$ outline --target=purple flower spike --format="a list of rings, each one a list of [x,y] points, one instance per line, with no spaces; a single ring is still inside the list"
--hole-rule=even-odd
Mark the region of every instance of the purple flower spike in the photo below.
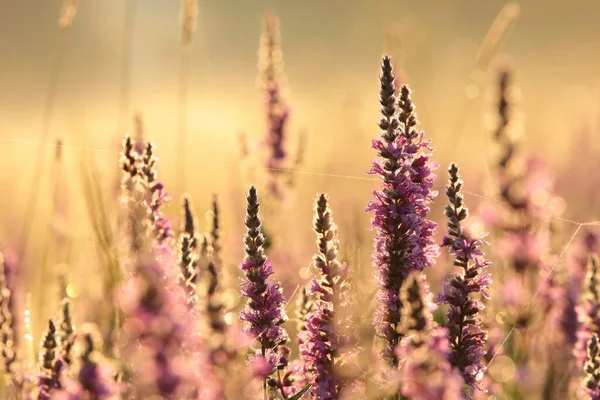
[[[172,256],[172,252],[170,244],[174,237],[170,220],[163,214],[162,209],[170,200],[162,183],[158,179],[158,172],[155,165],[157,161],[154,151],[154,147],[152,143],[148,143],[142,155],[142,166],[141,171],[147,191],[147,196],[146,203],[149,222],[149,227],[152,233],[152,237],[156,239],[156,243],[159,257],[167,255]]]
[[[586,374],[583,384],[583,389],[589,396],[590,400],[600,400],[600,356],[599,339],[597,333],[593,333],[590,338],[587,345],[587,360],[584,366],[584,371]]]
[[[579,368],[583,368],[587,358],[587,353],[588,343],[593,334],[599,334],[600,326],[600,294],[598,290],[599,278],[599,274],[598,263],[595,257],[592,257],[587,279],[587,292],[584,297],[583,304],[578,307],[577,311],[579,326],[577,333],[577,341],[574,348],[574,354]]]
[[[373,261],[376,269],[379,303],[374,318],[377,334],[384,338],[386,344],[384,356],[392,366],[397,366],[398,360],[394,352],[401,338],[398,328],[400,323],[402,306],[398,296],[400,288],[410,271],[421,271],[425,268],[432,265],[438,254],[438,247],[434,242],[433,235],[437,224],[426,218],[429,211],[429,205],[436,195],[432,188],[435,176],[432,172],[437,166],[430,159],[432,149],[424,138],[424,133],[416,131],[417,121],[410,95],[410,91],[405,85],[401,89],[397,105],[394,93],[394,79],[390,57],[383,57],[381,80],[380,98],[382,118],[378,121],[381,132],[381,138],[373,141],[372,147],[378,152],[378,156],[368,174],[378,175],[383,183],[383,188],[373,192],[374,198],[369,204],[366,210],[373,212],[372,226],[375,231]]]
[[[284,80],[279,22],[278,18],[273,14],[269,14],[264,18],[261,33],[259,55],[259,69],[261,85],[265,93],[266,131],[265,145],[269,147],[266,165],[269,175],[267,186],[270,192],[278,197],[283,196],[281,183],[277,177],[280,173],[279,169],[283,168],[287,157],[287,152],[285,146],[287,129],[290,113],[290,109],[283,99],[282,92]]]
[[[598,234],[592,231],[587,231],[583,238],[570,255],[568,262],[568,281],[564,291],[564,305],[560,317],[560,324],[566,338],[571,345],[577,343],[577,332],[579,329],[579,325],[577,313],[577,306],[579,303],[589,261],[591,254],[598,252]]]
[[[124,285],[121,302],[121,308],[124,321],[122,340],[122,355],[133,360],[130,366],[133,382],[140,396],[157,396],[178,398],[180,394],[190,390],[198,383],[195,374],[201,367],[200,359],[206,354],[194,336],[194,319],[187,306],[185,291],[174,277],[170,278],[164,269],[174,269],[176,265],[164,265],[151,254],[138,260],[135,275]]]
[[[461,375],[452,367],[447,358],[451,350],[448,342],[446,329],[442,328],[437,328],[429,332],[426,342],[422,345],[417,347],[403,343],[396,350],[397,357],[403,360],[400,370],[401,388],[401,394],[409,399],[428,400],[462,400],[466,398],[463,392],[463,381]]]
[[[53,321],[50,319],[48,323],[48,329],[45,334],[44,339],[41,346],[43,350],[40,355],[41,373],[39,381],[39,391],[38,400],[48,400],[51,398],[52,392],[60,386],[59,377],[62,366],[62,361],[55,356],[58,348],[57,337],[57,330]]]
[[[180,269],[180,281],[186,292],[188,303],[192,309],[198,301],[196,290],[199,275],[197,250],[198,246],[198,236],[195,230],[195,223],[189,198],[183,195],[183,229],[179,235],[178,246],[178,261]]]
[[[275,371],[279,363],[277,347],[288,340],[287,333],[281,326],[287,319],[283,306],[285,300],[280,283],[269,281],[269,277],[273,274],[271,263],[267,258],[263,251],[265,239],[261,231],[261,221],[258,214],[259,206],[256,188],[251,187],[247,196],[247,212],[245,223],[247,230],[244,240],[245,246],[245,259],[239,266],[244,275],[240,285],[241,295],[249,299],[240,314],[240,319],[245,322],[244,332],[256,339],[260,346],[259,354],[269,365],[268,371]],[[264,372],[265,368],[254,367]],[[256,365],[262,365],[257,360]]]
[[[342,388],[342,382],[335,367],[339,362],[341,357],[340,350],[341,345],[348,340],[340,334],[340,322],[339,309],[345,302],[349,285],[347,281],[347,267],[338,261],[337,227],[333,221],[332,213],[328,204],[328,198],[324,193],[317,198],[316,207],[316,213],[313,223],[314,230],[317,235],[318,252],[313,259],[313,264],[319,272],[312,280],[310,284],[310,291],[317,300],[304,317],[305,323],[302,330],[299,334],[300,351],[304,364],[304,370],[309,380],[312,384],[311,393],[316,399],[336,399],[340,397]]]
[[[424,275],[418,272],[412,272],[405,281],[400,291],[400,298],[403,304],[402,313],[402,325],[400,329],[404,336],[396,349],[395,353],[399,360],[399,376],[400,382],[399,393],[402,397],[397,396],[393,398],[404,398],[424,400],[444,399],[451,400],[463,399],[461,393],[463,385],[463,380],[458,371],[454,369],[448,360],[451,350],[446,329],[433,326],[429,289],[426,283]]]
[[[84,325],[82,333],[84,349],[79,361],[80,367],[75,379],[65,374],[62,380],[63,389],[56,394],[55,398],[58,400],[79,400],[88,399],[107,400],[116,399],[121,392],[122,388],[115,380],[117,373],[110,363],[106,360],[98,350],[101,346],[101,337],[94,325]]]
[[[484,270],[491,264],[484,257],[480,248],[483,243],[481,240],[472,238],[463,228],[462,223],[468,216],[468,209],[464,203],[461,191],[463,183],[460,178],[457,165],[453,164],[448,169],[450,177],[446,192],[449,202],[444,212],[448,219],[448,233],[444,239],[443,246],[449,247],[449,252],[454,258],[454,265],[462,268],[461,274],[454,274],[444,286],[444,292],[438,297],[438,302],[449,305],[447,326],[449,333],[449,339],[452,350],[450,357],[451,364],[460,371],[466,384],[474,386],[482,377],[484,368],[481,358],[486,351],[487,332],[483,330],[481,320],[478,315],[485,305],[474,296],[478,295],[484,299],[489,299],[488,288],[491,283],[491,275]]]

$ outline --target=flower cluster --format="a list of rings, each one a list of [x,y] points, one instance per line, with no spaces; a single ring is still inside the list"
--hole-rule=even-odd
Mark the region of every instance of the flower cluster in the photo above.
[[[82,329],[83,351],[77,362],[79,370],[73,379],[69,376],[63,376],[62,383],[63,389],[57,392],[55,398],[58,400],[82,400],[87,398],[101,400],[110,400],[117,399],[122,390],[122,386],[118,384],[115,380],[117,373],[109,361],[104,358],[99,350],[102,345],[101,338],[94,325],[84,325]]]
[[[284,166],[284,162],[287,157],[285,146],[286,132],[290,113],[290,109],[282,99],[283,77],[282,53],[280,42],[279,19],[273,14],[268,14],[263,21],[259,51],[259,63],[260,83],[265,94],[266,128],[265,144],[269,147],[269,151],[266,162],[266,166],[269,177],[267,187],[270,193],[278,197],[282,196],[281,182],[278,181],[278,176]]]
[[[397,357],[403,361],[400,371],[401,386],[400,390],[402,395],[410,399],[429,400],[463,400],[465,396],[463,390],[463,382],[461,376],[446,359],[451,350],[447,338],[447,332],[442,328],[437,328],[429,332],[427,340],[423,346],[416,347],[401,345],[396,352]]]
[[[280,43],[279,21],[275,15],[269,13],[263,21],[259,54],[259,70],[261,73],[262,84],[266,94],[267,130],[267,142],[271,148],[270,157],[267,163],[268,167],[275,168],[279,166],[281,162],[286,156],[284,145],[285,126],[289,115],[289,109],[284,104],[281,98],[281,90],[283,69],[281,63],[282,55]]]
[[[141,157],[142,164],[141,173],[147,193],[146,204],[150,229],[157,242],[157,246],[165,251],[168,247],[167,242],[173,238],[173,234],[170,220],[163,214],[162,208],[169,200],[163,184],[158,179],[158,173],[155,166],[157,159],[154,153],[154,147],[149,141]]]
[[[373,260],[376,267],[379,304],[374,317],[377,333],[385,339],[385,356],[391,365],[397,365],[398,360],[393,353],[401,338],[398,328],[400,323],[402,305],[398,297],[400,288],[410,271],[421,271],[425,268],[432,265],[438,253],[433,237],[436,224],[426,218],[429,211],[429,204],[436,194],[432,189],[435,176],[432,171],[437,167],[430,159],[431,148],[428,141],[424,140],[424,133],[416,131],[417,121],[409,90],[405,85],[401,89],[397,104],[394,94],[394,78],[390,57],[384,57],[382,66],[380,98],[382,117],[378,123],[381,130],[381,139],[374,140],[372,147],[379,153],[369,173],[380,177],[384,188],[374,191],[374,198],[369,204],[367,210],[375,213],[371,223],[375,231]]]
[[[1,349],[3,369],[6,373],[10,373],[14,372],[15,366],[17,359],[17,347],[15,341],[14,314],[14,302],[12,292],[9,287],[7,266],[6,268],[4,256],[0,253],[0,321]]]
[[[43,350],[40,355],[41,373],[39,384],[39,393],[38,400],[49,400],[51,395],[54,390],[60,387],[59,379],[62,366],[62,360],[57,358],[58,340],[57,330],[53,321],[50,319],[48,324],[48,328],[41,346]]]
[[[146,212],[143,203],[144,199],[143,193],[138,187],[142,178],[140,172],[141,164],[140,155],[135,148],[137,144],[131,137],[127,136],[123,139],[121,155],[119,162],[122,171],[121,188],[121,200],[127,211],[127,227],[130,239],[130,250],[134,254],[141,250],[144,243],[144,230],[143,223]]]
[[[265,363],[268,368],[261,371],[264,379],[275,371],[280,361],[276,351],[278,346],[285,343],[288,339],[285,329],[281,326],[287,319],[283,306],[284,298],[281,286],[277,283],[272,282],[268,279],[273,273],[271,263],[263,252],[263,247],[265,239],[261,232],[261,220],[258,214],[259,210],[258,194],[255,188],[251,187],[247,196],[247,212],[245,222],[247,230],[244,238],[245,250],[245,258],[239,267],[244,275],[240,288],[241,295],[248,299],[247,304],[240,314],[240,319],[246,323],[245,332],[260,344],[258,358],[264,361],[255,360],[254,365]]]
[[[184,226],[182,231],[179,235],[178,252],[178,261],[180,269],[182,284],[186,290],[187,300],[191,307],[198,301],[196,291],[196,287],[199,275],[197,256],[198,240],[197,234],[195,231],[195,222],[189,198],[186,195],[183,200],[183,216]]]
[[[593,333],[589,339],[587,346],[587,360],[584,366],[584,371],[586,374],[583,384],[584,391],[588,394],[591,400],[600,400],[600,351],[598,333]]]
[[[600,325],[600,295],[598,286],[600,279],[597,259],[592,256],[587,279],[587,291],[584,297],[583,302],[577,309],[579,328],[577,332],[577,341],[574,348],[574,354],[577,361],[577,365],[581,368],[585,364],[588,344],[591,336],[599,333]]]
[[[432,319],[428,289],[422,274],[413,271],[405,281],[401,289],[400,296],[403,305],[402,312],[403,316],[401,330],[403,334],[403,338],[394,352],[400,361],[399,369],[400,393],[411,399],[427,400],[442,399],[463,399],[462,392],[463,381],[459,373],[453,368],[448,359],[451,352],[446,329],[434,326]]]
[[[491,282],[491,275],[485,270],[491,263],[486,260],[480,248],[483,243],[480,239],[473,238],[463,227],[463,222],[468,216],[468,209],[464,203],[463,196],[461,191],[463,183],[460,178],[457,165],[453,164],[449,167],[449,185],[445,188],[449,203],[444,211],[448,219],[448,232],[444,239],[443,246],[448,246],[450,254],[454,257],[454,265],[459,267],[463,270],[458,274],[453,275],[444,286],[444,292],[438,297],[438,302],[449,306],[447,327],[452,351],[450,359],[452,365],[460,371],[466,384],[473,385],[481,379],[484,369],[481,358],[485,353],[487,334],[483,328],[479,314],[485,305],[477,299],[478,295],[485,299],[489,299],[488,288]]]
[[[122,354],[132,359],[131,368],[132,379],[136,384],[141,396],[159,395],[164,396],[177,396],[187,392],[194,384],[195,370],[199,369],[197,357],[202,353],[191,353],[186,349],[193,349],[197,346],[192,340],[194,319],[189,314],[184,291],[174,278],[170,280],[164,269],[171,267],[152,257],[138,259],[136,273],[123,287],[121,306],[124,319],[122,343]]]
[[[70,303],[67,299],[64,299],[62,305],[62,319],[59,327],[60,335],[60,339],[61,355],[62,360],[67,366],[71,364],[72,358],[72,349],[74,344],[75,338],[75,329],[72,321]]]
[[[304,330],[299,334],[300,344],[300,351],[304,361],[304,369],[312,384],[311,394],[317,398],[324,399],[337,399],[341,390],[341,383],[334,368],[338,357],[341,344],[337,311],[342,304],[341,300],[348,288],[348,284],[346,280],[347,268],[338,261],[337,229],[333,221],[332,214],[328,204],[328,197],[324,194],[320,194],[316,203],[316,213],[313,223],[314,230],[317,235],[318,252],[313,259],[313,264],[320,273],[311,280],[310,292],[317,298],[314,305],[310,311],[304,316],[305,320]]]
[[[560,317],[560,325],[566,339],[569,344],[574,345],[577,341],[577,333],[579,326],[577,311],[577,306],[580,300],[580,294],[584,284],[586,273],[589,263],[590,257],[598,251],[599,247],[599,240],[597,234],[592,231],[586,231],[583,238],[570,254],[568,265],[568,278],[563,293],[564,297],[563,301],[564,303]]]

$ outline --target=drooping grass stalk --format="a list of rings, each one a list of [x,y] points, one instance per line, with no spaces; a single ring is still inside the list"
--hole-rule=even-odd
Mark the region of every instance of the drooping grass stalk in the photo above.
[[[29,238],[34,221],[37,220],[36,215],[40,184],[48,143],[47,143],[50,131],[51,122],[54,112],[59,83],[60,74],[63,66],[63,61],[66,44],[70,30],[77,8],[77,0],[65,0],[58,22],[59,29],[57,43],[53,61],[51,67],[42,117],[42,121],[38,141],[38,148],[34,159],[33,172],[30,184],[30,188],[27,196],[24,217],[24,221],[20,239],[20,247],[17,258],[23,262],[24,258],[27,253],[27,249]]]
[[[176,130],[177,140],[177,144],[176,156],[177,160],[176,169],[176,179],[175,194],[180,195],[183,191],[186,185],[185,172],[187,132],[188,95],[189,81],[189,73],[194,41],[194,34],[197,28],[198,8],[197,0],[181,0],[181,46],[178,87],[177,114]]]

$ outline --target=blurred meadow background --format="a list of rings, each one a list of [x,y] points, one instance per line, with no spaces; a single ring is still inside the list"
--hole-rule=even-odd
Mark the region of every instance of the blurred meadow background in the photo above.
[[[285,296],[292,296],[308,277],[314,245],[311,223],[316,193],[327,192],[340,232],[340,254],[364,280],[357,285],[366,297],[372,287],[370,214],[363,212],[379,182],[366,174],[376,153],[369,146],[378,135],[378,80],[382,54],[392,54],[397,76],[411,87],[420,123],[435,147],[433,159],[440,164],[436,189],[445,185],[445,168],[451,161],[460,164],[468,192],[466,200],[475,214],[483,197],[494,197],[488,182],[496,157],[492,136],[496,110],[498,70],[513,70],[511,96],[518,124],[519,150],[545,159],[556,176],[554,212],[565,220],[554,245],[554,254],[561,254],[579,223],[600,220],[600,144],[597,138],[600,133],[600,2],[589,0],[558,1],[528,0],[507,5],[505,1],[443,0],[246,1],[242,0],[200,1],[196,32],[190,49],[181,49],[180,2],[160,0],[81,0],[70,28],[58,29],[57,22],[62,0],[0,0],[0,185],[6,190],[0,198],[0,245],[6,256],[19,259],[21,290],[32,308],[32,340],[37,348],[50,315],[59,309],[58,282],[64,279],[67,295],[79,304],[73,314],[83,320],[107,299],[102,285],[97,284],[106,267],[98,246],[86,183],[93,164],[96,182],[103,191],[109,220],[116,221],[121,144],[125,134],[136,136],[135,114],[143,126],[143,137],[156,145],[160,177],[172,199],[165,212],[179,227],[181,194],[190,194],[201,231],[211,230],[210,217],[203,218],[216,194],[219,202],[223,265],[232,277],[224,291],[227,310],[241,307],[234,276],[243,257],[244,197],[251,183],[261,189],[266,175],[260,144],[265,135],[264,95],[259,86],[258,55],[261,21],[269,10],[279,18],[285,78],[282,94],[291,111],[285,138],[289,161],[281,175],[293,182],[276,212],[263,216],[274,247],[286,250],[272,255],[276,275],[284,280]],[[437,291],[448,272],[445,254],[431,271],[432,290]],[[445,232],[443,190],[429,213]],[[184,153],[177,153],[178,132],[186,131]],[[41,173],[37,177],[33,168],[43,146]],[[36,207],[27,208],[30,193],[37,193]],[[23,231],[29,219],[31,228],[27,242],[23,242]],[[226,321],[238,318],[230,310]]]

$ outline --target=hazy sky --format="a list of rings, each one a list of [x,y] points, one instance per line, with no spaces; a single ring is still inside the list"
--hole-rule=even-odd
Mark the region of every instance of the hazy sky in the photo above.
[[[261,98],[255,87],[257,48],[261,16],[269,9],[275,10],[281,19],[284,56],[296,126],[304,126],[317,134],[326,131],[341,135],[334,122],[343,119],[343,109],[351,103],[361,111],[355,127],[373,129],[377,111],[377,76],[385,31],[395,23],[403,28],[404,67],[414,91],[422,122],[434,138],[446,135],[459,113],[479,45],[504,2],[495,0],[302,0],[223,0],[217,1],[201,0],[199,22],[190,80],[190,129],[211,133],[209,140],[226,135],[230,144],[240,128],[260,135],[262,127]],[[525,0],[520,17],[502,51],[512,57],[523,96],[521,107],[527,114],[529,139],[547,145],[546,137],[552,135],[558,142],[568,140],[571,130],[597,110],[600,53],[600,1],[579,1]],[[84,114],[87,127],[96,137],[109,137],[116,127],[125,0],[80,0],[80,7],[66,45],[53,124],[53,136],[66,129],[64,120],[72,113]],[[59,33],[56,22],[61,0],[0,0],[0,48],[3,54],[0,69],[0,127],[4,136],[34,138],[38,135],[51,64],[57,51]],[[166,147],[174,126],[179,62],[179,0],[138,0],[131,70],[132,108],[143,110],[149,125]],[[486,96],[473,103],[476,116],[469,124],[472,133],[480,131]]]

